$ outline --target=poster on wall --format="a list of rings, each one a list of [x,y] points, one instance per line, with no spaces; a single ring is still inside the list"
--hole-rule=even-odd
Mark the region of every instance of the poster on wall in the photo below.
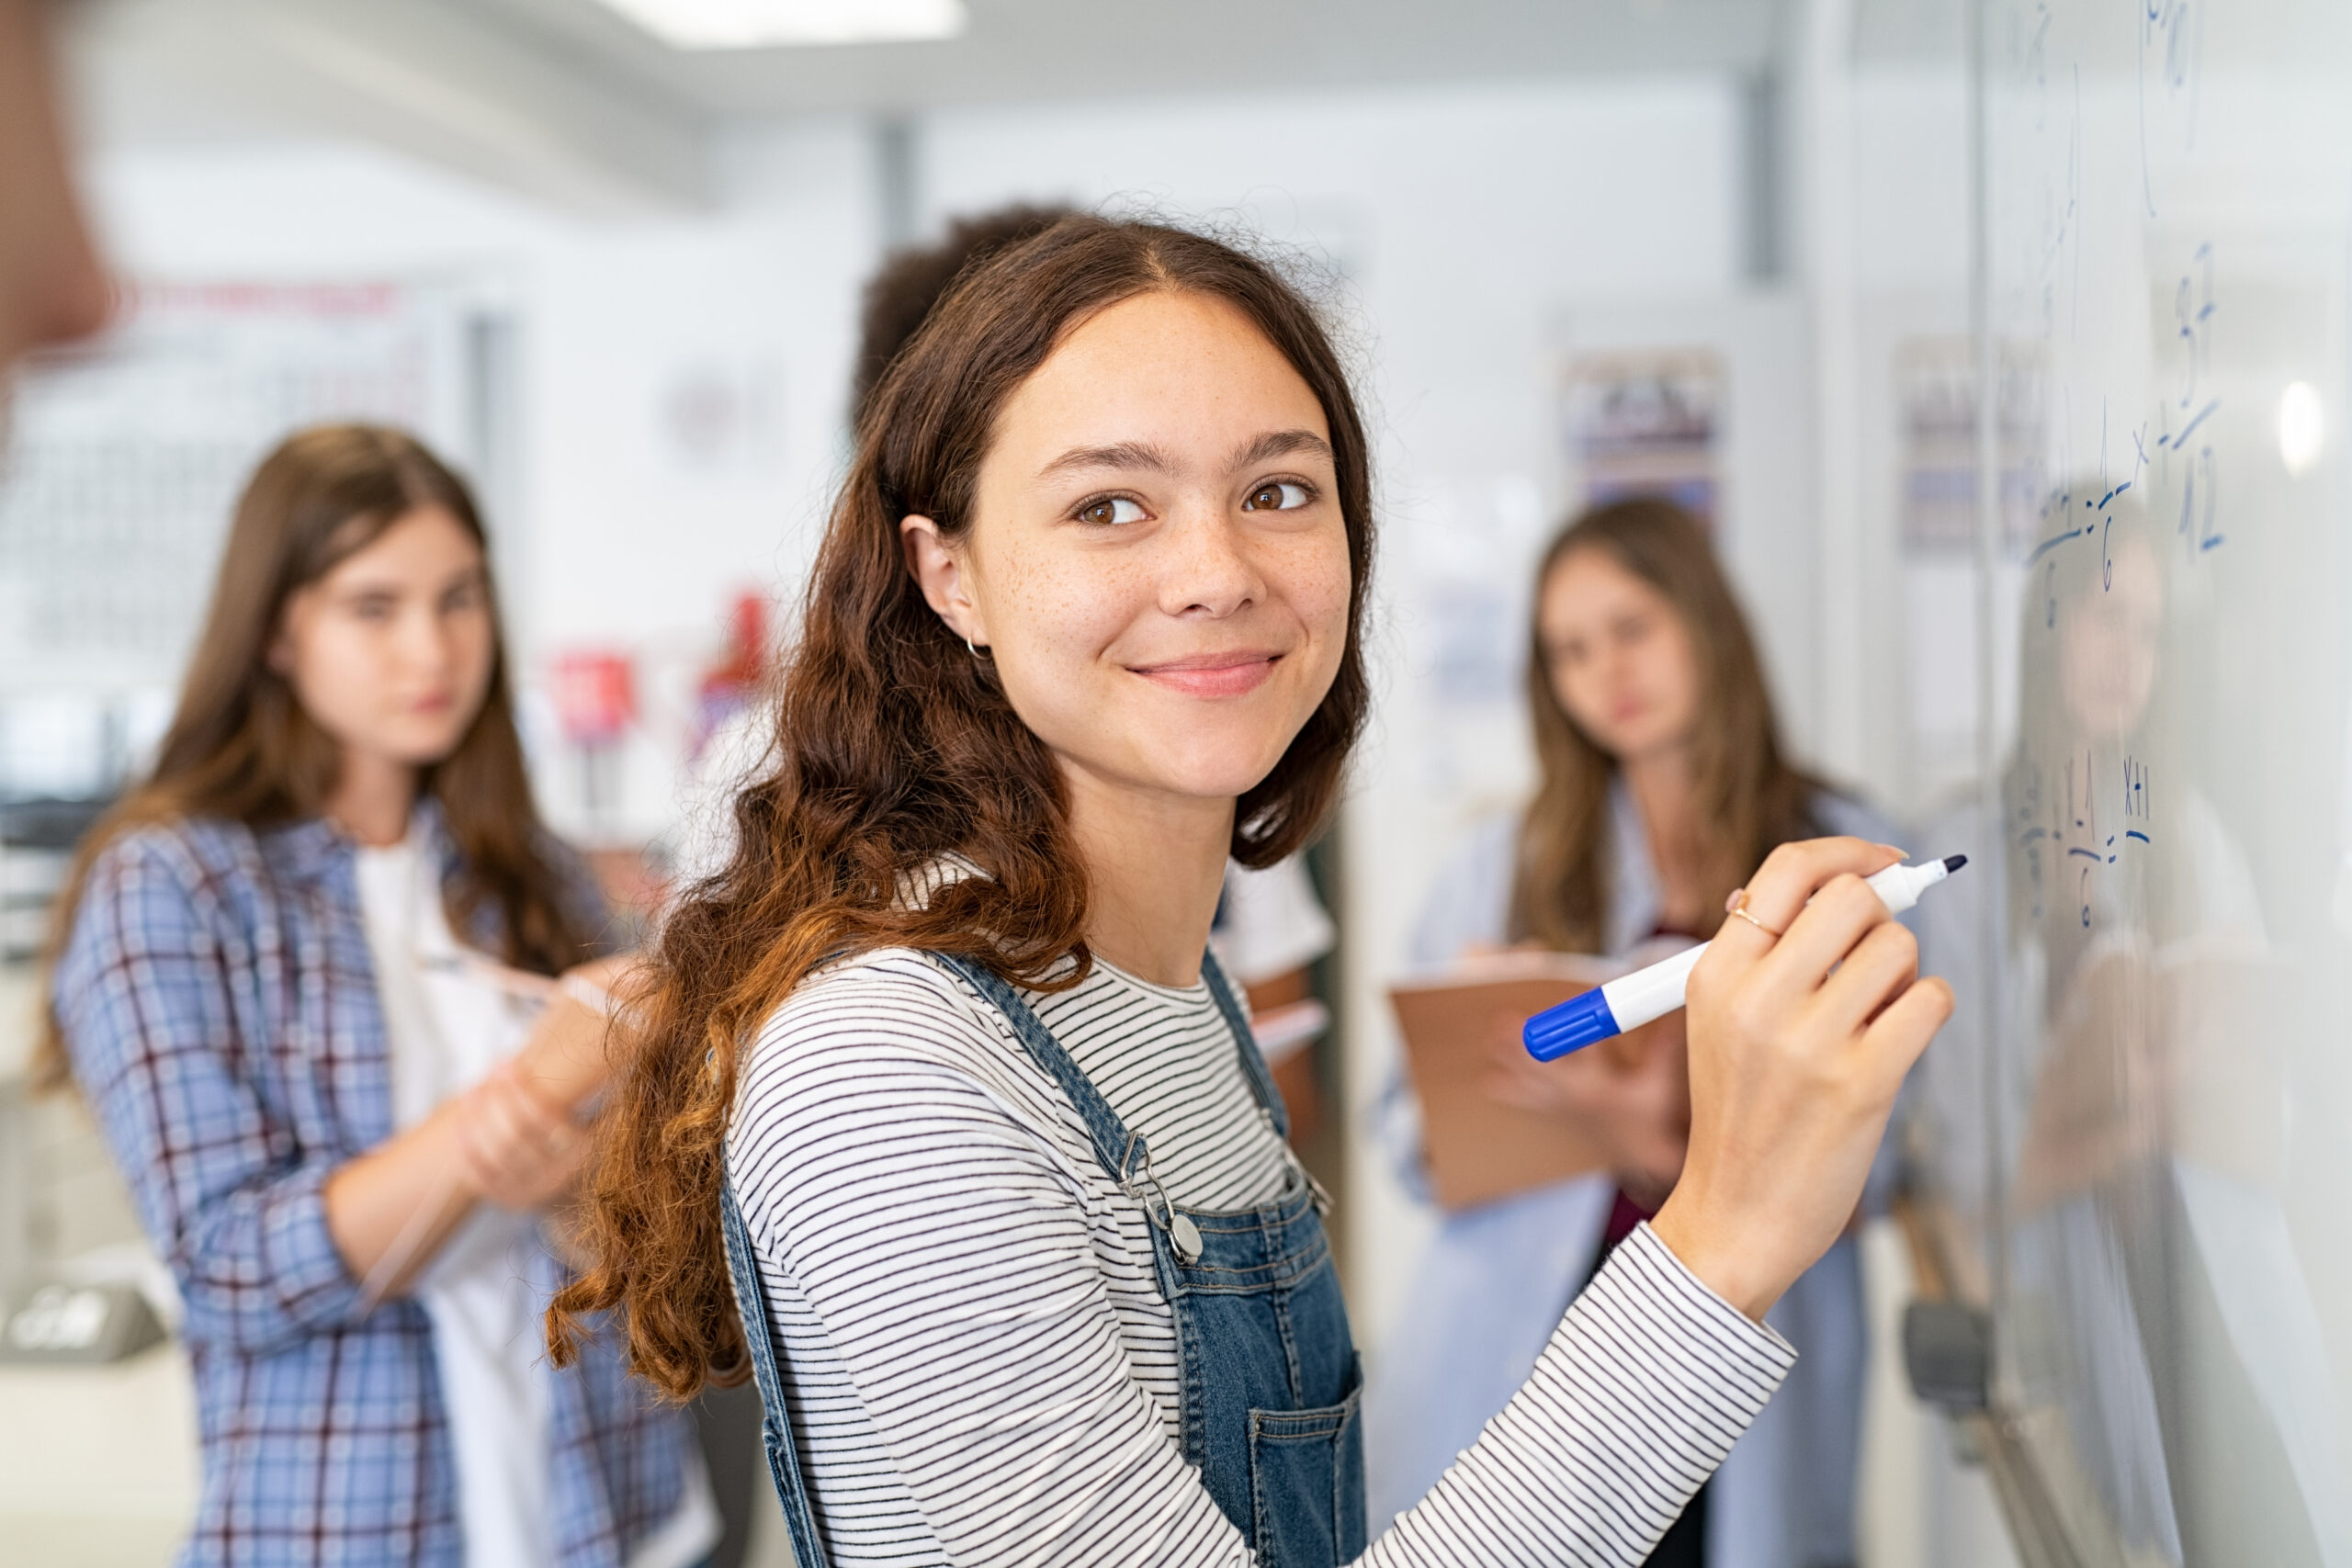
[[[1975,535],[1977,379],[1973,345],[1963,337],[1910,339],[1896,348],[1895,382],[1903,423],[1902,537],[1907,555],[1971,554]],[[2029,348],[2004,347],[1998,370],[1996,406],[2000,456],[2004,548],[2014,555],[2030,545],[2041,488],[2043,414],[2040,362]]]
[[[1567,455],[1584,506],[1593,506],[1634,495],[1659,495],[1674,501],[1713,527],[1720,522],[1722,427],[1727,395],[1726,369],[1718,353],[1705,347],[1579,355],[1567,364],[1563,403],[1564,434]]]
[[[172,684],[198,626],[236,494],[256,461],[288,431],[322,421],[357,419],[401,424],[464,457],[469,387],[467,321],[450,289],[387,282],[322,283],[145,282],[128,290],[118,325],[92,347],[44,358],[16,377],[0,474],[0,686],[126,688]]]
[[[1974,344],[1962,336],[1913,337],[1894,344],[1893,372],[1895,450],[1901,454],[1894,501],[1902,569],[1911,787],[1924,799],[1971,787],[1983,763],[1984,694],[1979,687],[1987,653],[1996,671],[1994,721],[1998,728],[2013,682],[2016,562],[2031,545],[2044,487],[2044,368],[2034,349],[2005,344],[1998,364],[1996,402],[2002,542],[1990,597],[1999,629],[1989,650],[1979,647],[1976,576],[1978,380]]]

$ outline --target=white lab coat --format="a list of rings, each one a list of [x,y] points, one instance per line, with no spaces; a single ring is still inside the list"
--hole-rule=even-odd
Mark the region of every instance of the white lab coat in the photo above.
[[[1443,1217],[1412,1291],[1376,1360],[1365,1400],[1367,1483],[1373,1531],[1418,1500],[1525,1381],[1559,1317],[1593,1267],[1615,1192],[1613,1178],[1594,1174]],[[1859,1251],[1851,1237],[1839,1240],[1777,1303],[1767,1321],[1801,1352],[1793,1371],[1713,1479],[1707,1523],[1707,1560],[1712,1568],[1828,1568],[1855,1561],[1854,1503],[1868,1348]],[[1482,823],[1430,893],[1413,948],[1417,964],[1442,965],[1473,946],[1505,943],[1518,824],[1515,812]],[[1611,795],[1614,885],[1606,920],[1607,951],[1622,954],[1654,932],[1659,899],[1641,818],[1621,784]],[[1895,842],[1886,823],[1855,803],[1824,793],[1813,805],[1822,830]],[[1873,1196],[1892,1180],[1892,1160],[1883,1154]]]

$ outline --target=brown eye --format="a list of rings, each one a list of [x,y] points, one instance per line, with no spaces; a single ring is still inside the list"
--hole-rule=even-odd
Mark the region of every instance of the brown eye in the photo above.
[[[1073,513],[1078,522],[1093,525],[1114,525],[1140,522],[1144,516],[1143,509],[1132,500],[1121,496],[1089,502]]]
[[[1309,493],[1306,486],[1294,482],[1270,482],[1260,487],[1250,495],[1244,504],[1244,509],[1251,511],[1273,511],[1295,509],[1306,503]]]

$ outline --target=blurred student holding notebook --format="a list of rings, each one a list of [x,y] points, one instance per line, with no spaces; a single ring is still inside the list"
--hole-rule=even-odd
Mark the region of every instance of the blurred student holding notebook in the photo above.
[[[1669,502],[1642,497],[1591,510],[1557,536],[1542,559],[1527,688],[1542,782],[1529,806],[1478,828],[1431,891],[1416,935],[1414,960],[1431,969],[1514,946],[1628,959],[1650,945],[1712,938],[1727,898],[1777,843],[1831,833],[1890,842],[1889,826],[1785,761],[1755,643],[1700,522]],[[1367,1471],[1374,1528],[1418,1500],[1525,1379],[1558,1315],[1618,1243],[1661,1203],[1680,1173],[1690,1111],[1679,1013],[1634,1034],[1549,1065],[1532,1062],[1509,1031],[1496,1031],[1479,1070],[1500,1122],[1528,1109],[1548,1112],[1595,1153],[1589,1172],[1447,1213],[1366,1393]],[[1730,1568],[1824,1568],[1854,1561],[1853,1499],[1863,1393],[1865,1331],[1857,1248],[1849,1236],[1798,1281],[1768,1319],[1802,1354],[1787,1384],[1650,1557],[1650,1563]]]

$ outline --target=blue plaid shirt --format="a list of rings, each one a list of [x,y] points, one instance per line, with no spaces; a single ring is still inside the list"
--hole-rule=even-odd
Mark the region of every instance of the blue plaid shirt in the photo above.
[[[352,844],[322,820],[260,833],[236,823],[202,819],[130,831],[97,858],[56,973],[54,994],[75,1074],[128,1179],[147,1235],[172,1269],[187,1306],[181,1333],[195,1370],[203,1478],[196,1524],[179,1563],[225,1568],[463,1564],[452,1455],[428,1319],[415,1301],[396,1298],[363,1313],[359,1286],[329,1236],[321,1189],[332,1171],[393,1133],[387,1035],[362,923]],[[616,1566],[680,1506],[691,1439],[684,1413],[660,1405],[627,1375],[610,1337],[551,1382],[550,1495],[560,1568]],[[540,1249],[541,1288],[553,1290],[561,1267]]]

